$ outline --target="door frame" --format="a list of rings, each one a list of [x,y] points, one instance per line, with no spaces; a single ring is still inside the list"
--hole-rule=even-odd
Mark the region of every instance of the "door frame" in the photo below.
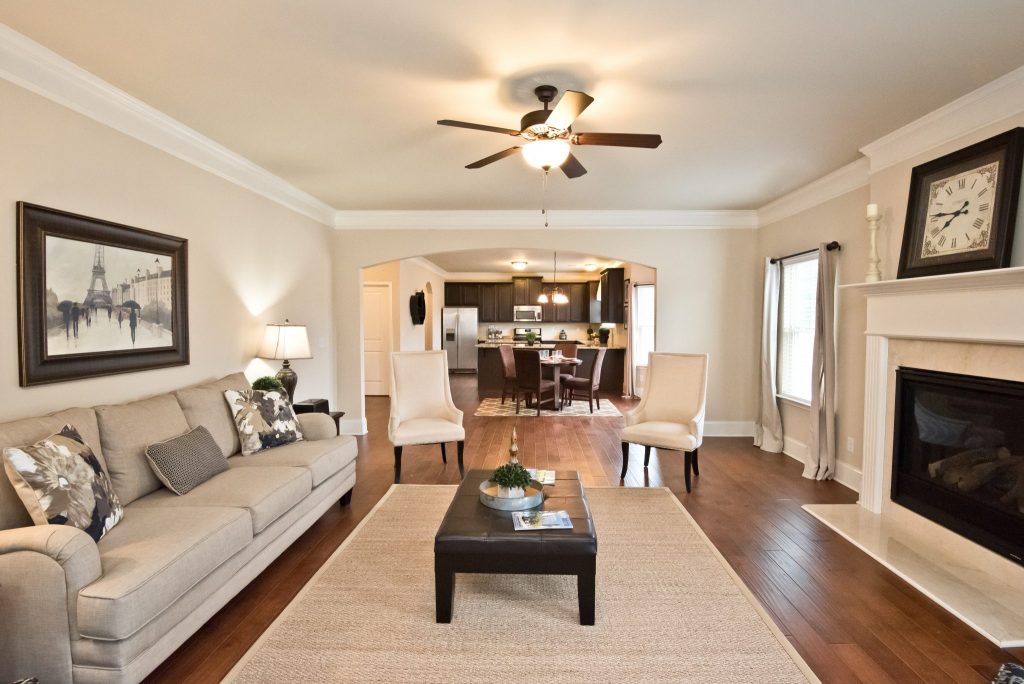
[[[387,333],[385,337],[387,341],[385,353],[389,364],[388,374],[390,374],[390,355],[394,351],[393,308],[393,300],[392,283],[388,281],[364,281],[362,285],[360,303],[362,304],[367,287],[385,288],[388,313],[386,320]],[[366,313],[365,308],[361,306],[361,314],[360,326],[362,333],[361,341],[363,368],[362,388],[364,396],[366,396],[365,357],[365,317]],[[390,396],[390,381],[386,381],[383,395],[370,395],[373,396]]]

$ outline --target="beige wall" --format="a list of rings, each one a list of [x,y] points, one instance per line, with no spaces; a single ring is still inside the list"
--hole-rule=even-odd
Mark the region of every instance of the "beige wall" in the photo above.
[[[338,319],[338,374],[341,408],[347,411],[345,428],[357,432],[363,419],[361,334],[357,324],[360,314],[359,285],[363,266],[456,248],[541,248],[573,251],[583,245],[595,253],[656,268],[659,291],[657,345],[662,351],[706,351],[711,353],[708,421],[752,421],[754,410],[755,341],[757,326],[754,296],[756,235],[750,230],[548,229],[525,228],[496,230],[398,230],[372,229],[339,231],[335,237],[335,308]]]
[[[760,301],[764,258],[785,255],[816,247],[821,242],[838,241],[842,247],[838,261],[838,279],[840,284],[863,281],[867,258],[867,236],[864,216],[870,189],[866,186],[813,208],[761,228],[757,234],[758,268],[760,272],[755,296]],[[837,367],[838,404],[837,409],[837,458],[859,470],[862,459],[862,450],[865,343],[865,307],[862,295],[841,290],[838,298]],[[803,406],[783,401],[781,407],[785,435],[790,444],[786,451],[794,455],[802,455],[802,448],[809,442],[810,418],[809,410]],[[853,452],[847,449],[850,437],[854,443]]]
[[[125,401],[248,368],[251,373],[276,372],[276,367],[252,359],[266,322],[281,322],[285,317],[308,326],[314,359],[295,361],[299,396],[335,398],[330,239],[333,231],[272,202],[5,81],[0,81],[0,273],[0,397],[0,421],[38,414],[70,406]],[[191,365],[28,388],[18,387],[18,343],[16,326],[15,203],[21,200],[187,238],[189,242],[189,282]]]
[[[437,273],[409,260],[403,260],[400,264],[400,303],[402,310],[400,317],[400,325],[401,351],[418,351],[426,349],[426,341],[425,326],[430,325],[431,349],[441,349],[441,316],[444,294],[444,278]],[[427,296],[428,312],[424,325],[413,325],[409,307],[410,297],[417,291],[427,292],[428,286],[432,296]]]

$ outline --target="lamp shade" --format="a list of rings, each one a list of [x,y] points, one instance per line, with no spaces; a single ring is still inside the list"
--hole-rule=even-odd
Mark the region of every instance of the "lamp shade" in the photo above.
[[[290,324],[287,320],[284,324],[267,324],[262,344],[257,354],[259,358],[282,360],[312,358],[308,338],[306,326]]]

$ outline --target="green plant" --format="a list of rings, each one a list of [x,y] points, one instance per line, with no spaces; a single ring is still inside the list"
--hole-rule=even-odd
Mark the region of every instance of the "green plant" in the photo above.
[[[526,338],[528,343],[533,344],[537,337],[536,332],[532,330],[528,330],[526,334]]]
[[[510,488],[524,488],[529,485],[530,479],[528,471],[519,463],[508,463],[496,469],[490,479],[495,484],[501,487]]]
[[[283,391],[284,388],[281,382],[274,376],[263,376],[256,379],[252,384],[252,389],[264,391]]]

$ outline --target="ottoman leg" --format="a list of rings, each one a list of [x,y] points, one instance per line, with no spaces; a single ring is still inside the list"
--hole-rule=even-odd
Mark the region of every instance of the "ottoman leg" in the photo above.
[[[436,623],[451,623],[452,619],[455,578],[455,574],[447,563],[441,558],[435,557],[435,585]]]
[[[579,611],[580,617],[580,624],[590,626],[595,625],[595,595],[596,591],[595,572],[594,568],[577,574]]]

